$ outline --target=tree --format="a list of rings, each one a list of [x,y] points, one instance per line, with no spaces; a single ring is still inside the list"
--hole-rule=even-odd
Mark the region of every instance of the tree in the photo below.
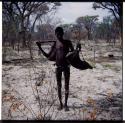
[[[107,41],[108,42],[112,41],[111,40],[111,35],[112,29],[111,24],[112,26],[112,21],[110,17],[111,16],[106,16],[108,17],[104,17],[103,20],[104,30],[105,38]]]
[[[62,5],[61,4],[57,2],[3,2],[3,7],[4,13],[3,11],[4,16],[8,15],[9,18],[14,22],[16,18],[19,20],[18,26],[19,28],[19,32],[22,32],[22,39],[23,47],[27,46],[26,45],[26,34],[25,34],[27,29],[30,28],[30,31],[33,32],[34,30],[35,25],[37,20],[43,16],[44,15],[48,13],[56,10],[58,6]]]
[[[37,25],[37,34],[38,40],[53,40],[55,36],[54,31],[54,26],[49,24],[40,24],[42,25]]]
[[[94,2],[93,7],[95,9],[100,8],[109,10],[113,15],[119,25],[121,34],[121,40],[122,38],[122,34],[123,20],[123,3],[121,2]]]
[[[64,38],[69,39],[71,38],[71,30],[72,24],[62,24],[60,25],[64,30]]]
[[[115,19],[113,18],[110,17],[112,16],[107,16],[105,17],[104,17],[102,22],[100,22],[96,23],[96,25],[94,31],[95,39],[97,40],[98,39],[105,40],[108,42],[106,43],[111,43],[112,40],[115,46],[116,39],[119,37],[119,28],[117,24]]]
[[[85,27],[88,33],[88,39],[89,41],[92,37],[91,32],[92,34],[92,30],[94,25],[98,19],[98,15],[94,16],[87,16],[89,15],[86,16],[77,18],[76,22],[77,22],[78,25],[80,25],[80,27]]]
[[[5,4],[3,4],[2,13],[3,11],[2,17],[3,31],[3,45],[6,41],[6,44],[8,42],[14,49],[14,44],[16,40],[18,32],[18,20],[17,16],[13,14],[13,9],[12,11],[13,5],[8,2]],[[8,10],[5,9],[8,8]]]

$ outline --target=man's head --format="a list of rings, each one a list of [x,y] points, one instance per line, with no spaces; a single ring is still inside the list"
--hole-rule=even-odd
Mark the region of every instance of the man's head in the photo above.
[[[60,40],[63,39],[64,31],[63,33],[63,28],[62,27],[58,27],[55,29],[55,33],[56,37]]]

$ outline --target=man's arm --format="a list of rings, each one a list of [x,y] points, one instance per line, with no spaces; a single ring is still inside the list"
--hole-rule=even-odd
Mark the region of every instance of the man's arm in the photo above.
[[[43,54],[43,55],[49,59],[51,61],[55,61],[56,56],[56,52],[55,45],[56,47],[56,42],[54,42],[53,46],[52,46],[50,51],[48,52],[50,53],[46,53],[41,47],[41,43],[40,42],[36,42],[36,43],[38,46],[40,50]]]
[[[51,48],[50,52],[48,53],[49,55],[50,56],[53,52],[56,46],[56,42],[55,41]]]
[[[49,56],[50,55],[46,53],[46,51],[45,53],[41,47],[41,43],[40,42],[36,42],[36,43],[40,50],[43,54],[44,56],[48,58]]]

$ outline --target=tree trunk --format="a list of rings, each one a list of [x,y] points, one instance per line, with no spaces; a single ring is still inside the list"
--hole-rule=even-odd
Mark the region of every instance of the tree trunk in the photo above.
[[[26,45],[26,38],[25,31],[23,31],[22,36],[22,42],[23,40],[22,44],[23,42],[22,47],[24,47],[25,49]]]
[[[121,1],[119,4],[119,11],[118,9],[119,13],[119,22],[118,22],[120,27],[120,31],[121,35],[120,33],[121,39],[121,49],[123,45],[123,3]]]
[[[18,54],[20,49],[19,43],[20,45],[19,40],[18,38],[18,44],[17,49],[18,47]]]
[[[26,46],[26,30],[24,26],[24,20],[22,16],[21,26],[22,38],[22,47],[25,48]]]
[[[91,35],[89,29],[88,31],[88,40],[92,39],[91,38]]]
[[[31,34],[28,34],[28,44],[30,55],[30,59],[33,60],[33,57],[32,46]]]
[[[121,49],[123,46],[123,21],[124,20],[120,19],[120,26],[121,30],[120,28],[121,35],[120,33],[121,37]]]

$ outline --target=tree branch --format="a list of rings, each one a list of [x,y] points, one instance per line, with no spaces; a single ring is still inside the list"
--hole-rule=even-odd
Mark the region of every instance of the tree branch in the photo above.
[[[102,3],[100,3],[102,7],[103,7],[111,11],[115,17],[115,18],[118,22],[119,20],[115,13],[113,9],[108,7]]]

